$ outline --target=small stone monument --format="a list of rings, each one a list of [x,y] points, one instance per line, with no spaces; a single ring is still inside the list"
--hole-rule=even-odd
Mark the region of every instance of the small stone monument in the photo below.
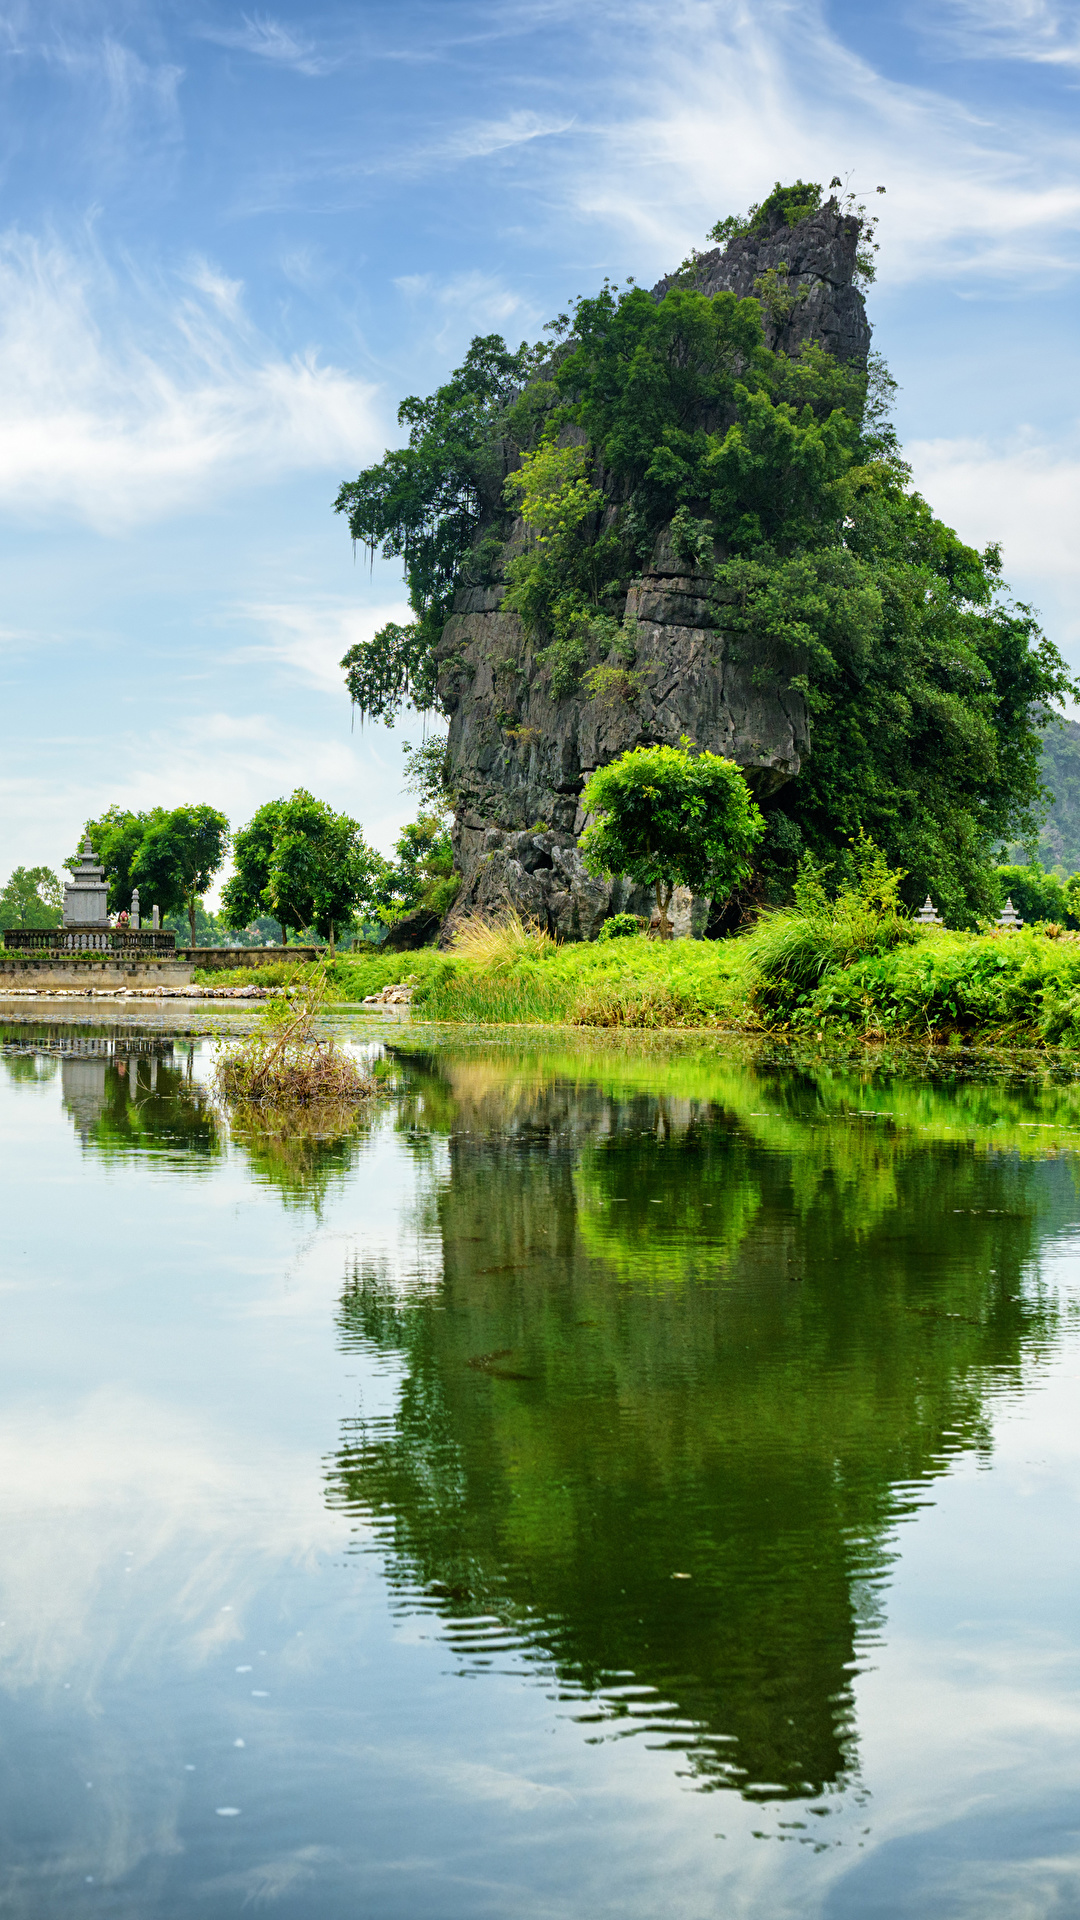
[[[997,922],[1000,927],[1010,929],[1019,929],[1023,924],[1023,920],[1016,911],[1010,897],[1006,902]]]
[[[928,893],[921,909],[914,917],[916,924],[927,926],[940,926],[944,924],[942,918],[937,912]]]
[[[160,917],[158,904],[152,905],[152,927],[154,931],[160,930]]]
[[[140,913],[139,890],[136,886],[133,891],[129,920],[129,927],[133,930],[140,930]]]
[[[88,835],[84,840],[79,862],[70,881],[65,884],[63,915],[63,926],[93,926],[104,928],[108,923],[107,901],[108,889],[104,868],[96,862]]]

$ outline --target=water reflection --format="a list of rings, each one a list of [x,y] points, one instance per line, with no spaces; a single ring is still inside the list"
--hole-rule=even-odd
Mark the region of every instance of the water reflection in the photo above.
[[[927,1483],[961,1452],[990,1450],[990,1402],[1046,1350],[1057,1316],[1031,1265],[1042,1236],[1078,1214],[1073,1160],[1045,1156],[1075,1134],[1077,1090],[950,1090],[805,1079],[693,1068],[660,1096],[617,1067],[446,1057],[413,1059],[400,1125],[450,1134],[450,1173],[436,1193],[445,1267],[440,1287],[415,1296],[360,1260],[340,1309],[343,1341],[406,1360],[407,1378],[396,1416],[349,1429],[331,1472],[330,1501],[375,1520],[400,1593],[448,1619],[463,1663],[493,1665],[510,1645],[551,1661],[600,1739],[637,1731],[680,1754],[679,1767],[703,1787],[737,1785],[747,1797],[812,1796],[844,1786],[857,1766],[852,1682],[876,1636],[897,1522],[925,1500]]]
[[[123,1026],[74,1027],[69,1022],[0,1027],[0,1052],[9,1080],[22,1084],[48,1081],[59,1071],[63,1103],[87,1152],[106,1159],[156,1155],[180,1156],[186,1164],[221,1158],[230,1143],[241,1150],[257,1183],[275,1188],[286,1208],[310,1209],[318,1217],[330,1192],[342,1189],[370,1127],[373,1112],[361,1109],[348,1130],[324,1132],[263,1121],[251,1111],[230,1125],[211,1095],[205,1058],[200,1078],[195,1073],[197,1042]]]

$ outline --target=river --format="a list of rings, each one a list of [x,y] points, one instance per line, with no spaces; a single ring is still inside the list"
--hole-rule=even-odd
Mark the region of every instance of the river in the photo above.
[[[265,1910],[283,1920],[715,1920],[1065,1920],[1080,1913],[1080,1085],[769,1065],[723,1048],[451,1034],[338,1022],[381,1074],[379,1100],[353,1135],[308,1139],[229,1129],[209,1095],[213,1043],[158,1025],[44,1014],[0,1027],[0,1702],[0,1913],[22,1920],[164,1920]]]

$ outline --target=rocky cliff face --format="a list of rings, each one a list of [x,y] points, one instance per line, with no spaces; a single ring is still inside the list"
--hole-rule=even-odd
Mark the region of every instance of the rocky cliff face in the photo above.
[[[727,290],[741,299],[755,293],[757,283],[766,275],[774,275],[774,299],[762,302],[766,345],[794,356],[806,340],[818,343],[839,360],[865,365],[872,337],[862,295],[853,284],[860,221],[839,211],[830,203],[792,229],[777,215],[764,231],[747,233],[697,257],[690,281],[699,291],[711,296]],[[676,278],[670,275],[658,283],[653,292],[661,298]]]
[[[463,883],[445,934],[467,913],[491,914],[508,903],[561,938],[591,938],[613,911],[651,912],[653,898],[624,880],[598,881],[586,875],[575,843],[584,823],[578,797],[591,771],[638,744],[677,744],[682,736],[737,761],[760,798],[797,773],[810,741],[805,701],[783,677],[736,646],[701,574],[677,553],[666,529],[657,542],[649,566],[627,594],[625,616],[636,635],[633,667],[609,670],[602,687],[556,698],[518,619],[504,609],[502,585],[461,589],[440,645],[439,699],[450,716],[450,780],[459,797],[453,844]],[[781,294],[765,317],[767,344],[792,353],[810,338],[844,360],[865,361],[870,335],[861,296],[852,284],[859,223],[827,207],[796,227],[743,236],[696,260],[693,283],[708,295],[727,289],[742,297],[772,268]],[[703,914],[683,902],[683,931],[699,931]],[[654,291],[659,299],[672,282],[665,280]]]

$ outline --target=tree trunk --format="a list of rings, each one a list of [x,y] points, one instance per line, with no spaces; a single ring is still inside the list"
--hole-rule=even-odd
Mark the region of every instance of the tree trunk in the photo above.
[[[193,951],[196,944],[196,904],[194,896],[190,896],[188,904],[188,911],[190,931],[190,946]]]
[[[657,882],[656,895],[659,914],[659,924],[657,937],[661,940],[669,940],[673,938],[673,928],[667,913],[673,893],[674,882]]]

